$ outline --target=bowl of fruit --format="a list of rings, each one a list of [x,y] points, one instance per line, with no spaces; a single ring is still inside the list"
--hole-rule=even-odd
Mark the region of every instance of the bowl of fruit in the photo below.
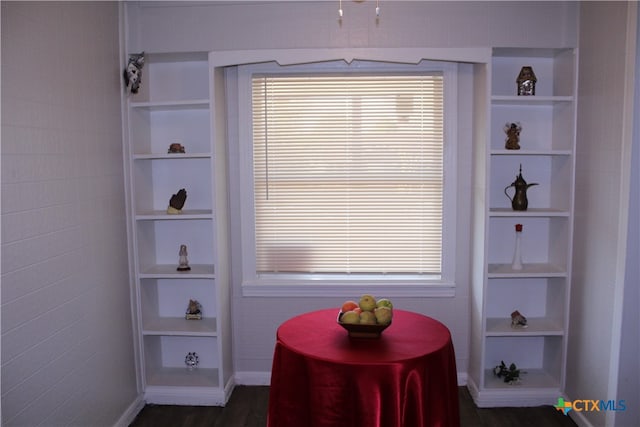
[[[351,300],[344,302],[338,314],[337,323],[345,329],[350,337],[359,338],[379,338],[382,332],[391,325],[393,314],[393,306],[390,300],[386,298],[377,299],[371,295],[366,294],[361,296],[358,302]]]

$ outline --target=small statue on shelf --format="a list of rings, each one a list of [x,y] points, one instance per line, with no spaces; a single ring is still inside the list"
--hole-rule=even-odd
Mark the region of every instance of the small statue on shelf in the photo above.
[[[190,299],[189,302],[185,317],[188,320],[201,320],[202,318],[202,308],[200,303],[196,300]]]
[[[180,244],[179,255],[179,266],[177,267],[177,271],[189,271],[192,269],[189,265],[188,258],[187,259],[188,254],[186,245],[182,244],[181,246]]]
[[[184,206],[187,197],[187,193],[185,189],[180,189],[177,193],[172,195],[169,202],[169,206],[167,209],[167,214],[179,214]]]
[[[517,310],[511,313],[511,327],[514,328],[526,328],[528,327],[527,323],[527,319]]]
[[[198,367],[199,363],[199,357],[197,353],[195,352],[190,352],[186,355],[185,360],[185,364],[189,370],[191,370]]]
[[[503,360],[501,361],[501,364],[495,367],[493,371],[495,376],[499,378],[504,378],[504,382],[510,384],[514,384],[520,380],[520,371],[513,362],[508,368]]]
[[[140,87],[142,74],[142,69],[144,65],[145,57],[144,51],[143,53],[129,55],[127,66],[124,71],[123,74],[124,79],[126,88],[133,94],[137,94]]]
[[[519,138],[522,127],[519,122],[515,122],[511,123],[506,123],[503,129],[507,136],[505,147],[508,150],[519,150],[520,148],[519,142]]]
[[[517,86],[517,96],[531,96],[535,95],[535,87],[537,80],[537,78],[531,66],[523,66],[516,80]]]
[[[184,153],[186,152],[184,147],[182,144],[178,143],[171,143],[168,150],[168,154],[173,154]]]

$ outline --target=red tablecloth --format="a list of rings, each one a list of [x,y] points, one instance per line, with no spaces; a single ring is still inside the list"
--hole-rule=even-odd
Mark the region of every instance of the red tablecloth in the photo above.
[[[352,338],[336,321],[338,310],[328,309],[300,315],[285,322],[278,329],[272,370],[268,417],[268,427],[344,427],[353,426],[380,427],[459,426],[459,412],[456,368],[454,351],[449,330],[440,322],[420,314],[395,309],[392,323],[378,339]]]

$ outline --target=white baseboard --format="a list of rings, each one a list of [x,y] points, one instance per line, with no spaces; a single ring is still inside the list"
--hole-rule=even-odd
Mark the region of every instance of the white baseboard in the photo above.
[[[547,405],[553,405],[561,395],[560,390],[546,389],[498,389],[486,388],[481,390],[471,377],[467,377],[467,387],[476,406],[480,408],[509,407],[523,407]]]
[[[162,405],[177,405],[200,406],[225,406],[232,390],[233,385],[231,381],[228,387],[222,388],[202,387],[148,386],[144,394],[144,398],[147,403]]]
[[[127,427],[131,424],[138,414],[142,409],[144,407],[145,403],[141,396],[138,396],[132,403],[125,411],[119,419],[114,425],[114,427]]]
[[[573,411],[569,411],[568,416],[575,422],[578,427],[595,427],[594,425],[590,423],[582,412]]]
[[[264,371],[242,371],[240,372],[235,372],[234,377],[235,383],[236,385],[259,386],[266,386],[270,385],[271,377],[271,371],[262,372]]]
[[[466,386],[468,381],[468,377],[467,372],[458,372],[457,375],[457,380],[458,386]]]

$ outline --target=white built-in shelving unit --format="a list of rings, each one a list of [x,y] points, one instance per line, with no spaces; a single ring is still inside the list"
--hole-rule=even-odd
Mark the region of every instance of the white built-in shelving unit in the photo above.
[[[486,79],[486,111],[487,135],[479,139],[482,153],[475,157],[476,179],[480,182],[478,199],[474,209],[475,242],[474,247],[474,273],[472,287],[472,343],[469,373],[469,387],[478,407],[554,404],[564,388],[568,319],[573,220],[577,62],[576,49],[494,49],[490,64],[483,69]],[[530,207],[525,211],[514,211],[503,190],[515,180],[521,166],[526,182],[539,184],[526,191]],[[517,96],[516,79],[522,66],[532,66],[537,77],[536,94],[532,96]],[[515,364],[521,371],[521,381],[509,385],[494,375],[493,368],[502,362]],[[505,150],[505,123],[521,123],[520,150]],[[515,244],[515,224],[523,224],[521,248],[524,268],[516,271],[511,268]],[[528,318],[528,328],[512,328],[510,315],[515,309]]]
[[[142,384],[146,402],[161,404],[225,405],[232,388],[231,349],[229,302],[226,173],[224,143],[214,143],[212,73],[207,52],[156,53],[146,52],[140,93],[128,95],[126,127],[129,206],[135,280],[135,303]],[[167,214],[170,197],[184,187],[188,198],[180,214]],[[185,315],[190,298],[202,304],[203,319],[199,320],[186,320]],[[179,249],[182,244],[187,246],[190,271],[178,271]],[[196,368],[189,369],[184,361],[189,352],[196,352],[200,361]],[[170,154],[168,148],[171,143],[181,143],[185,148],[186,153]]]

